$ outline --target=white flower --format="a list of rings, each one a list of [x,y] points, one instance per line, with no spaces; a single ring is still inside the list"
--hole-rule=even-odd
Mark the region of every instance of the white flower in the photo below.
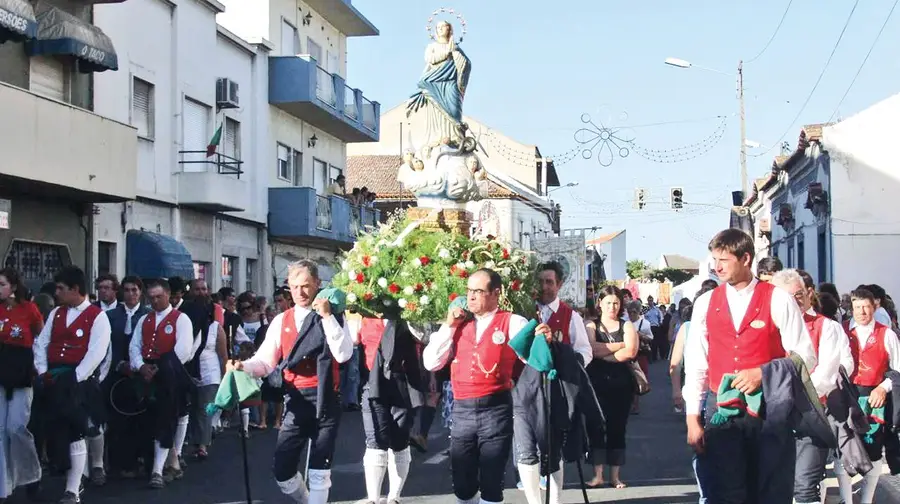
[[[429,301],[429,297],[426,295],[424,295],[420,297],[419,304],[425,306],[423,305],[427,305]]]
[[[407,271],[401,271],[400,276],[405,278],[410,276],[410,273]]]
[[[404,294],[409,295],[413,295],[414,293],[414,287],[410,286],[408,286],[404,288]]]
[[[455,265],[457,269],[460,269],[465,270],[466,268],[466,264],[462,262],[460,262]]]
[[[373,264],[377,263],[378,259],[378,257],[376,256],[371,256],[371,258],[370,259],[372,264]]]
[[[347,301],[352,303],[356,302],[358,298],[357,297],[354,293],[350,292],[352,293],[348,293],[347,297]]]
[[[384,299],[383,302],[384,306],[391,306],[393,303],[393,301],[389,299]]]
[[[474,269],[475,266],[473,262],[471,261],[466,261],[465,263],[465,267],[468,269]]]
[[[420,258],[415,258],[413,261],[413,265],[416,267],[421,267],[422,265]]]
[[[439,258],[444,259],[446,259],[450,257],[450,252],[446,249],[445,248],[441,248],[438,253]]]
[[[377,243],[377,247],[380,248],[384,247],[388,244],[385,240],[381,240]]]
[[[382,277],[377,280],[377,284],[382,288],[386,288],[388,284],[387,280],[386,279]]]
[[[398,306],[401,308],[405,308],[407,305],[407,300],[403,298],[402,298],[398,300]]]
[[[507,277],[511,274],[511,270],[509,267],[505,267],[501,269],[501,275],[505,277]]]
[[[343,260],[341,264],[342,268],[346,270],[348,268],[349,264],[347,260]]]
[[[495,265],[494,261],[487,261],[484,265],[485,268],[492,269],[496,266]]]
[[[352,281],[356,279],[356,272],[353,270],[351,269],[347,271],[347,273],[348,279]]]

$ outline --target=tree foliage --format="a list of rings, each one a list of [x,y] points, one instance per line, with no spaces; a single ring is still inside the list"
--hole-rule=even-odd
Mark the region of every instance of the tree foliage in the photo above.
[[[672,282],[672,284],[676,286],[689,280],[693,277],[693,274],[680,269],[670,268],[665,268],[652,271],[647,274],[648,278],[662,282],[668,280]]]
[[[652,271],[652,267],[649,262],[638,259],[634,259],[626,261],[626,272],[629,277],[633,279],[638,279],[644,277],[646,273]]]

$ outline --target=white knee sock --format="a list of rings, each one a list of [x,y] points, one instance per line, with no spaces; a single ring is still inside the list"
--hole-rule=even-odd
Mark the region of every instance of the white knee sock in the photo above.
[[[159,441],[155,441],[154,444],[155,449],[154,452],[154,457],[152,474],[157,474],[161,475],[166,462],[170,453],[170,449],[161,447]]]
[[[104,468],[104,454],[105,438],[103,433],[99,435],[88,439],[88,449],[91,461],[90,466],[92,468]]]
[[[872,504],[873,502],[879,479],[882,474],[883,459],[877,461],[873,461],[873,469],[865,475],[863,485],[860,492],[860,504]]]
[[[329,490],[331,486],[331,470],[317,470],[311,469],[308,471],[309,483],[309,495],[308,504],[328,504]]]
[[[84,439],[70,443],[70,457],[71,467],[67,472],[66,491],[79,495],[81,481],[87,461],[87,445]]]
[[[561,461],[559,470],[551,474],[548,480],[550,495],[550,504],[561,504],[562,500],[561,499],[562,490],[564,485],[564,469]]]
[[[532,465],[518,464],[517,466],[524,493],[528,504],[542,504],[540,485],[540,468],[539,464]]]
[[[245,408],[240,410],[242,428],[244,432],[248,432],[249,426],[250,409]]]
[[[295,502],[299,504],[309,504],[309,495],[305,483],[301,474],[297,473],[294,477],[286,481],[278,481],[277,483],[281,491]]]
[[[365,476],[365,480],[368,500],[378,504],[380,500],[382,486],[388,462],[388,455],[387,451],[367,448],[364,454],[363,461]]]
[[[396,452],[392,450],[388,452],[388,466],[389,486],[388,501],[399,498],[408,475],[411,461],[411,457],[410,448],[408,447],[403,450]]]
[[[184,416],[179,418],[176,428],[173,445],[174,457],[174,463],[171,465],[176,468],[180,468],[178,457],[181,455],[187,432],[189,421],[189,415]]]

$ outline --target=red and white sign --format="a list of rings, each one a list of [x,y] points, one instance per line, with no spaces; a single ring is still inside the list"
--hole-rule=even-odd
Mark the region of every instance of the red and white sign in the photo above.
[[[0,229],[9,229],[9,213],[5,211],[0,211]]]

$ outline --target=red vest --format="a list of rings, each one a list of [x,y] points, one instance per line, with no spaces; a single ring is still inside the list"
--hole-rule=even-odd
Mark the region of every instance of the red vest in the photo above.
[[[847,332],[850,342],[851,353],[855,364],[855,369],[850,378],[854,384],[866,387],[875,387],[884,381],[884,375],[889,369],[889,357],[884,342],[887,326],[876,322],[873,332],[865,343],[865,347],[861,351],[856,327]]]
[[[455,357],[451,364],[451,382],[455,399],[467,399],[484,397],[511,389],[515,365],[518,359],[514,351],[508,344],[510,339],[509,330],[510,312],[497,311],[483,335],[480,341],[476,344],[476,320],[468,320],[458,327],[454,335]]]
[[[552,313],[546,324],[550,327],[554,334],[561,332],[562,336],[561,341],[566,344],[570,344],[571,342],[569,331],[573,310],[568,305],[561,301],[559,303],[557,311]]]
[[[284,369],[283,374],[284,381],[292,384],[296,390],[307,388],[317,388],[319,383],[317,372],[317,360],[313,358],[306,358],[293,368],[289,369]],[[294,316],[294,307],[284,312],[282,323],[283,328],[280,338],[280,343],[283,359],[287,359],[299,335]],[[334,359],[332,369],[334,381],[334,390],[339,391],[340,379],[339,364]],[[311,312],[308,316],[314,316]]]
[[[177,331],[176,322],[181,312],[174,308],[156,325],[156,312],[152,311],[146,315],[142,324],[142,345],[141,354],[143,359],[148,360],[156,360],[168,353],[174,351]]]
[[[811,338],[813,348],[818,358],[821,333],[826,318],[824,315],[817,313],[814,316],[804,312],[803,317],[807,329]],[[812,373],[817,366],[814,367],[808,371]]]
[[[711,390],[717,391],[724,375],[758,367],[775,359],[784,358],[787,354],[782,345],[780,332],[771,319],[771,299],[774,286],[764,282],[757,282],[745,315],[736,332],[726,296],[726,284],[719,286],[712,292],[706,319],[709,343],[708,359],[709,367],[709,382]]]
[[[361,324],[359,334],[359,341],[364,350],[366,368],[370,370],[374,367],[375,360],[382,338],[385,324],[383,319],[369,318],[363,318]]]
[[[66,323],[68,307],[62,306],[57,309],[52,324],[50,342],[47,349],[47,356],[48,364],[79,365],[84,358],[87,352],[90,340],[92,327],[96,317],[102,313],[102,309],[90,304],[67,328]]]

